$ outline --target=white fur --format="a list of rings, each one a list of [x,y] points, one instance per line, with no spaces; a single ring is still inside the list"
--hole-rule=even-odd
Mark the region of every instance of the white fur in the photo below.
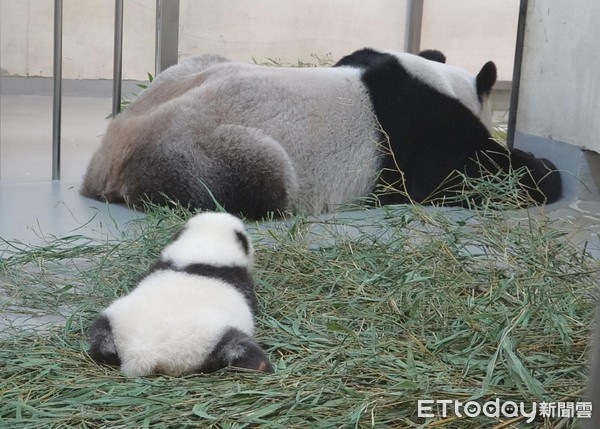
[[[193,217],[186,223],[185,228],[179,238],[164,249],[161,255],[163,260],[172,262],[176,267],[181,268],[194,263],[199,263],[216,266],[239,266],[251,268],[254,262],[252,242],[248,239],[249,253],[245,253],[243,248],[237,239],[235,234],[236,230],[247,237],[242,221],[238,218],[226,213],[203,213]]]
[[[117,300],[104,311],[110,320],[116,347],[122,362],[121,369],[126,376],[142,376],[152,374],[158,369],[163,373],[175,376],[198,369],[226,330],[231,327],[236,328],[251,336],[254,332],[254,322],[250,307],[241,294],[232,286],[217,279],[207,278],[174,271],[157,271],[144,279],[130,294]]]

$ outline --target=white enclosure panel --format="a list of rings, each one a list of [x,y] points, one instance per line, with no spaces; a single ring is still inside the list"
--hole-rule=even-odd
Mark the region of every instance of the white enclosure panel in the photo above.
[[[566,2],[559,0],[529,1],[528,14],[524,44],[523,60],[516,129],[521,133],[564,142],[600,152],[600,26],[600,2],[594,1]]]
[[[443,51],[448,59],[448,63],[460,66],[474,73],[478,73],[483,64],[490,60],[494,61],[498,69],[498,79],[508,81],[512,80],[514,54],[515,48],[519,6],[519,0],[424,0],[423,21],[421,43],[422,48],[434,48]]]

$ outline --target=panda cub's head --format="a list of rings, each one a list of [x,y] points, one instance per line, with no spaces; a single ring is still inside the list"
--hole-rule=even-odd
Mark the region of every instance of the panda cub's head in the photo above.
[[[192,217],[170,244],[166,246],[157,262],[149,269],[131,292],[115,301],[100,313],[90,329],[90,355],[96,362],[119,365],[124,374],[130,376],[142,376],[159,373],[175,376],[200,372],[210,372],[230,366],[268,372],[274,371],[266,354],[254,339],[254,314],[256,307],[254,283],[249,270],[254,263],[254,249],[240,219],[226,213],[204,213]]]
[[[215,266],[237,266],[252,269],[254,262],[254,250],[251,241],[248,237],[243,224],[239,218],[226,213],[207,212],[190,218],[182,230],[174,239],[172,243],[165,248],[161,254],[161,261],[172,263],[176,268],[181,268],[191,264],[205,264]]]

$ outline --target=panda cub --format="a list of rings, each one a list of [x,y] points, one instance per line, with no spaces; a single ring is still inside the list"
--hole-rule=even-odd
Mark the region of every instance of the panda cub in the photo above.
[[[145,274],[137,286],[129,294],[118,299],[100,313],[90,328],[90,355],[96,362],[119,366],[126,376],[143,376],[158,373],[174,376],[202,372],[211,372],[229,366],[268,372],[274,372],[266,354],[254,340],[254,315],[256,308],[254,285],[250,272],[254,262],[254,249],[241,220],[227,213],[204,213],[192,217],[177,236],[162,252],[159,260]]]

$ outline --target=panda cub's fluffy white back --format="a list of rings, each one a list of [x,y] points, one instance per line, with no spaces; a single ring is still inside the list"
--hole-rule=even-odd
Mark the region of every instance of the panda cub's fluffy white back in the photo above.
[[[159,260],[148,271],[136,287],[127,295],[118,299],[98,315],[90,331],[90,356],[98,362],[119,365],[126,376],[141,376],[158,373],[175,376],[198,372],[209,372],[228,366],[272,372],[272,368],[265,353],[253,339],[256,302],[250,270],[254,261],[254,250],[241,221],[232,215],[221,213],[205,213],[191,217],[184,228],[162,252]]]

